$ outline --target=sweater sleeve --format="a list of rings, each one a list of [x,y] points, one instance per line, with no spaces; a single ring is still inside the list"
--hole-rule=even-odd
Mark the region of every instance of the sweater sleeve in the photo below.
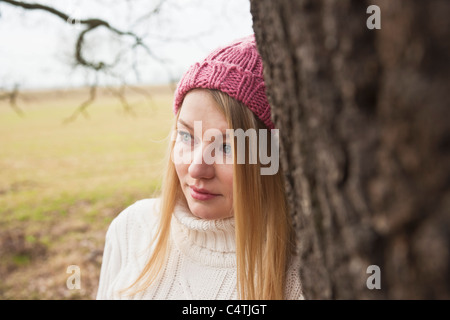
[[[111,299],[115,296],[113,288],[116,282],[120,280],[120,275],[126,266],[127,262],[131,255],[139,250],[147,247],[153,229],[156,225],[156,212],[158,212],[158,199],[145,199],[138,201],[121,212],[111,223],[106,233],[104,249],[98,289],[96,298],[99,300]]]
[[[298,259],[294,259],[290,265],[288,269],[288,271],[286,275],[286,286],[285,299],[288,300],[304,300],[304,298],[301,285],[299,273],[299,266]]]
[[[106,234],[104,251],[103,256],[101,269],[100,274],[99,285],[97,293],[97,300],[103,300],[108,299],[108,292],[111,285],[114,280],[119,272],[121,267],[121,254],[120,245],[118,239],[118,229],[117,217],[110,225]]]

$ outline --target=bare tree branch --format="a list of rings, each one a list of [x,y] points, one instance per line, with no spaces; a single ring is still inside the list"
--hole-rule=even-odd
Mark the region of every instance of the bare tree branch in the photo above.
[[[126,98],[125,92],[126,86],[126,84],[122,84],[119,88],[109,87],[108,88],[111,93],[120,101],[123,107],[125,112],[134,116],[136,116],[136,114]]]
[[[99,27],[103,27],[120,36],[125,36],[133,38],[134,40],[133,48],[138,46],[143,47],[148,54],[154,58],[160,60],[153,53],[148,46],[144,44],[142,38],[133,32],[120,30],[114,27],[108,22],[104,20],[96,18],[84,19],[74,19],[67,14],[61,11],[49,6],[36,3],[26,3],[21,1],[9,0],[0,0],[2,2],[15,6],[30,10],[40,10],[48,12],[64,20],[66,23],[84,25],[87,27],[78,35],[75,54],[76,61],[81,65],[97,71],[106,68],[113,67],[101,61],[97,63],[88,61],[82,54],[82,49],[85,37],[88,33]],[[152,13],[156,12],[160,9],[156,10],[153,10]],[[157,6],[159,8],[162,3]]]
[[[159,57],[144,43],[143,38],[133,32],[121,30],[113,26],[107,21],[98,18],[80,19],[75,19],[66,13],[53,7],[37,3],[30,3],[12,0],[0,0],[2,2],[18,7],[29,10],[39,10],[47,12],[59,18],[68,24],[84,26],[78,35],[75,46],[74,56],[76,64],[91,70],[97,73],[101,72],[117,79],[123,84],[117,89],[109,88],[112,93],[121,103],[125,111],[133,114],[133,111],[125,96],[125,91],[126,83],[122,76],[119,76],[112,71],[113,67],[119,64],[125,54],[130,50],[135,53],[137,48],[142,48],[149,56],[164,66],[168,62]],[[83,54],[83,48],[85,44],[86,36],[91,32],[100,27],[104,27],[116,35],[130,38],[133,40],[131,46],[118,52],[113,62],[109,64],[103,61],[92,61],[86,58]],[[96,75],[96,80],[90,87],[90,91],[88,99],[80,104],[70,117],[64,119],[63,123],[68,123],[73,121],[81,114],[87,116],[87,108],[95,101],[97,94],[98,78]],[[133,25],[136,25],[156,14],[161,10],[161,7],[166,0],[160,0],[154,8],[140,17]],[[4,99],[8,98],[12,107],[18,114],[23,115],[23,112],[18,107],[16,103],[18,92],[17,88],[12,92],[0,97]],[[140,79],[137,64],[137,59],[135,54],[132,67],[138,80]],[[170,70],[166,68],[170,76],[172,82],[173,78],[170,74]]]
[[[90,87],[89,96],[87,100],[86,100],[79,106],[77,108],[73,113],[72,115],[63,120],[63,124],[67,124],[71,122],[75,121],[79,114],[83,114],[86,117],[88,117],[87,108],[89,106],[95,101],[97,92],[98,85],[97,81]]]
[[[150,18],[152,16],[160,12],[162,6],[165,2],[167,0],[160,0],[158,4],[151,10],[143,15],[135,21],[135,22],[132,26],[132,28],[143,22]]]
[[[15,83],[13,90],[8,92],[8,91],[0,95],[0,100],[8,100],[9,103],[11,107],[19,116],[24,117],[25,115],[23,111],[17,104],[17,100],[19,96],[19,85]]]

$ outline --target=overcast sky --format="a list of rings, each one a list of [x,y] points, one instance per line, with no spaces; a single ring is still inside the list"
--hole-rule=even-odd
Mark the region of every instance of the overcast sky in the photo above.
[[[212,50],[237,38],[253,33],[249,0],[167,0],[161,7],[159,14],[150,18],[137,20],[153,9],[160,0],[35,0],[34,2],[51,5],[75,18],[89,18],[94,17],[107,20],[115,27],[122,30],[131,30],[142,36],[155,55],[167,62],[163,65],[152,58],[143,50],[138,50],[132,55],[125,56],[124,61],[115,71],[126,78],[129,83],[154,84],[168,82],[169,76],[178,77],[193,63],[203,58]],[[72,68],[75,41],[78,33],[77,27],[66,23],[61,19],[41,11],[28,11],[0,2],[0,88],[9,88],[18,82],[22,88],[33,88],[71,87],[89,84],[94,80],[94,74],[82,68]],[[99,29],[90,35],[83,53],[97,61],[111,61],[117,51],[130,46],[130,42],[119,40],[109,32]],[[99,84],[114,83],[114,79],[110,77],[102,77]],[[132,71],[131,62],[135,57],[138,62],[137,72]]]

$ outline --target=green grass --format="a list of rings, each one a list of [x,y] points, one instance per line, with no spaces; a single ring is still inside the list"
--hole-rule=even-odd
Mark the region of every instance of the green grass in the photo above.
[[[133,115],[124,111],[120,102],[107,93],[101,94],[88,110],[89,117],[79,116],[74,122],[62,124],[87,97],[87,91],[47,92],[26,92],[19,104],[26,114],[22,119],[5,103],[0,104],[0,256],[0,299],[90,299],[95,297],[105,232],[112,219],[127,206],[140,199],[158,195],[172,117],[172,91],[167,88],[146,88],[152,98],[150,102],[143,97],[132,93],[127,96],[133,108]],[[68,290],[65,285],[66,277],[65,268],[72,264],[79,265],[83,269],[82,290]]]

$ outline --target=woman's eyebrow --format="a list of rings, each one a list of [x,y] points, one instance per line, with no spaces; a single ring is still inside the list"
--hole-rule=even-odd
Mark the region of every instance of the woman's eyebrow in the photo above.
[[[190,130],[193,131],[193,130],[192,126],[191,126],[184,121],[185,120],[179,119],[178,118],[178,122],[182,124],[182,125],[186,127]]]
[[[190,125],[183,120],[179,118],[178,121],[180,123],[191,131],[195,131],[194,130],[191,125]],[[222,130],[222,136],[229,138],[230,136],[227,131],[223,132]]]

